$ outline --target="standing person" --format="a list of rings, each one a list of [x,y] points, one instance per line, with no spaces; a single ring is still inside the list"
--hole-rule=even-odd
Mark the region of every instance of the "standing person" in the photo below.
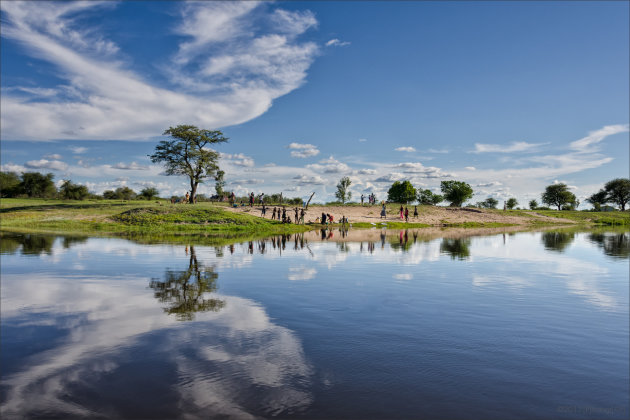
[[[190,196],[188,191],[187,191],[185,196],[186,202],[187,204],[189,201]]]
[[[414,218],[418,218],[418,211],[417,206],[414,206],[414,215],[413,213]]]
[[[403,206],[401,204],[399,211],[400,215],[400,219],[403,220],[404,212]]]
[[[361,194],[361,205],[365,204],[364,203],[364,196],[365,195]]]
[[[262,209],[261,211],[262,217],[265,217],[266,212],[266,208],[264,202],[262,205]]]
[[[408,223],[409,215],[409,211],[407,207],[405,207],[404,214],[406,223],[407,221]]]
[[[321,219],[321,224],[326,224],[327,220],[327,218],[326,213],[322,212]]]
[[[286,219],[286,209],[284,206],[282,209],[282,217],[283,223]]]
[[[274,220],[276,219],[276,208],[274,207],[272,212],[272,216],[271,219]]]
[[[382,203],[381,218],[386,218],[386,206],[384,200]]]
[[[305,224],[305,211],[303,207],[300,212],[300,222],[303,224]]]
[[[299,211],[298,207],[295,207],[294,210],[295,215],[294,220],[297,225],[298,222]]]

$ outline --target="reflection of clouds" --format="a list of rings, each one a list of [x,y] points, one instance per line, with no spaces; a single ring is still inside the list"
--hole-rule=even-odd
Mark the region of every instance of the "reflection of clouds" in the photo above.
[[[406,280],[404,281],[412,280],[413,278],[413,274],[409,273],[400,273],[394,275],[393,278],[397,280]]]
[[[148,278],[131,278],[119,279],[91,277],[64,278],[40,275],[34,276],[3,275],[2,312],[3,323],[18,325],[54,325],[61,333],[59,345],[26,358],[25,369],[3,378],[3,385],[7,387],[6,399],[1,408],[3,415],[22,418],[40,412],[88,417],[98,416],[97,412],[74,401],[80,401],[80,396],[72,394],[77,390],[88,393],[95,389],[106,372],[123,375],[119,370],[125,355],[142,345],[147,336],[163,335],[166,342],[158,348],[150,347],[149,352],[158,352],[163,364],[175,366],[180,383],[177,388],[183,417],[218,415],[245,417],[254,409],[270,414],[303,408],[310,404],[311,398],[308,389],[311,372],[303,354],[300,342],[292,331],[272,323],[262,306],[244,298],[219,296],[228,303],[220,312],[199,313],[195,323],[178,323],[174,317],[165,316],[159,304],[147,290]],[[24,313],[44,315],[41,322],[29,319],[21,320]],[[252,401],[265,401],[265,407],[254,407]]]
[[[473,275],[472,285],[479,287],[484,287],[493,285],[507,285],[516,288],[522,288],[528,286],[532,286],[532,283],[527,279],[522,277],[509,275],[504,276],[494,275]]]
[[[288,279],[292,281],[303,280],[303,281],[312,279],[317,275],[317,270],[312,267],[301,266],[299,267],[289,267]]]

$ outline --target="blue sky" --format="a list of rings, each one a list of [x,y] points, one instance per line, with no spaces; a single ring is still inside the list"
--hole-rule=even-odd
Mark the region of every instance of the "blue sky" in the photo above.
[[[71,179],[97,192],[125,185],[137,190],[154,185],[165,196],[186,193],[186,178],[161,176],[163,169],[148,160],[164,129],[181,123],[222,130],[231,142],[218,146],[228,188],[240,194],[251,191],[307,197],[315,190],[317,202],[332,200],[337,181],[349,175],[355,197],[374,191],[381,200],[394,180],[410,179],[415,186],[438,191],[441,180],[455,179],[470,182],[476,193],[473,202],[492,196],[502,200],[515,196],[524,207],[553,182],[566,182],[582,201],[609,180],[629,174],[629,2],[198,2],[2,2],[1,156],[2,170],[54,172],[56,180]],[[199,191],[211,195],[214,183],[208,182]]]

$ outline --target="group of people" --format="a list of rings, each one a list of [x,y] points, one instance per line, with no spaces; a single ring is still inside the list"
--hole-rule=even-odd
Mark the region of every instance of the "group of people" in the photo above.
[[[402,204],[399,211],[400,213],[400,219],[402,220],[404,219],[406,223],[407,222],[409,221],[409,211],[408,207],[403,207]],[[418,217],[418,211],[417,206],[414,206],[414,210],[413,217],[416,218]]]
[[[304,208],[300,209],[297,207],[294,208],[294,217],[293,221],[287,213],[286,207],[283,206],[282,208],[278,208],[274,207],[272,211],[271,220],[282,220],[282,223],[289,223],[304,224],[305,210]],[[267,209],[266,205],[263,202],[261,212],[261,216],[265,217]]]
[[[370,205],[374,205],[376,202],[376,197],[374,193],[371,193],[367,196],[368,202]],[[362,193],[361,195],[361,205],[365,204],[364,203],[365,197]]]

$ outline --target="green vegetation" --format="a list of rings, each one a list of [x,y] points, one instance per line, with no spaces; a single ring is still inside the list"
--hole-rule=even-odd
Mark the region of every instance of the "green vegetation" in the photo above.
[[[568,186],[562,182],[557,184],[553,184],[546,187],[545,192],[541,196],[542,202],[551,206],[557,206],[557,209],[560,210],[566,205],[574,205],[576,202],[576,196],[568,190]],[[573,206],[577,208],[577,205]]]
[[[337,185],[337,190],[335,193],[335,197],[343,203],[344,205],[346,201],[351,199],[352,193],[348,190],[352,182],[348,176],[342,178]]]
[[[436,205],[444,200],[443,196],[438,194],[434,194],[431,190],[427,189],[419,189],[417,195],[417,200],[419,204],[426,205]]]
[[[625,206],[630,200],[630,179],[619,178],[610,181],[606,183],[604,189],[606,192],[606,201],[608,202],[617,204],[623,212],[625,210]]]
[[[451,180],[447,181],[441,181],[441,190],[443,194],[446,201],[449,201],[451,206],[461,207],[464,202],[469,199],[473,197],[473,190],[471,186],[467,183],[460,181]]]
[[[404,182],[396,181],[394,182],[388,191],[388,202],[402,203],[407,204],[411,202],[416,201],[416,190],[411,183],[407,180],[403,181]]]

